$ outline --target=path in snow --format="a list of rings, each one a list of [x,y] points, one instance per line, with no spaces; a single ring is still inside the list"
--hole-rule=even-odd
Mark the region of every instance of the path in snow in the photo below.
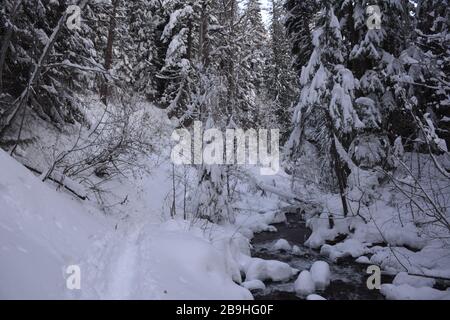
[[[132,298],[132,286],[135,274],[138,250],[137,244],[138,232],[135,232],[126,239],[124,239],[123,243],[118,251],[118,256],[112,261],[109,262],[112,263],[110,277],[111,281],[108,287],[108,291],[106,293],[106,299],[119,300]]]
[[[139,278],[141,265],[141,261],[140,252],[142,244],[139,240],[143,232],[143,227],[130,224],[126,224],[123,229],[119,228],[109,233],[101,240],[94,244],[94,249],[89,252],[85,261],[82,265],[82,273],[84,277],[82,281],[82,299],[104,299],[113,300],[136,299],[143,298],[150,299],[155,298],[152,282],[152,265],[146,265],[147,276],[144,280]],[[147,289],[145,296],[140,296],[139,288],[144,282]],[[146,237],[146,245],[151,245],[151,238]]]

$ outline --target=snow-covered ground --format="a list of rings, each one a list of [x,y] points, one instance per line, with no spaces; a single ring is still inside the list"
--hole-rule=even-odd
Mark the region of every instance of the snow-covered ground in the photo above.
[[[250,254],[251,240],[256,232],[278,231],[272,224],[287,221],[282,208],[301,208],[313,233],[305,243],[333,261],[350,256],[360,263],[378,265],[391,274],[398,274],[392,284],[383,284],[381,291],[387,299],[450,299],[449,291],[436,290],[434,278],[450,278],[450,262],[449,245],[437,230],[419,228],[418,220],[411,219],[406,200],[389,184],[376,190],[370,188],[377,174],[360,171],[364,185],[358,184],[349,194],[354,199],[364,199],[361,190],[369,190],[368,206],[361,206],[359,201],[350,202],[353,215],[346,217],[340,216],[341,204],[338,196],[319,190],[308,175],[313,166],[305,167],[305,177],[296,182],[293,192],[291,177],[281,170],[276,176],[260,176],[256,167],[241,168],[242,182],[235,187],[238,201],[232,205],[236,215],[234,224],[216,225],[201,219],[183,220],[180,210],[184,197],[178,197],[178,215],[172,219],[168,210],[172,189],[172,168],[167,150],[172,126],[161,111],[145,105],[135,112],[148,114],[153,131],[146,132],[151,139],[155,151],[142,161],[145,168],[108,181],[102,188],[107,191],[100,198],[91,196],[83,201],[50,181],[34,174],[0,149],[0,298],[63,299],[253,299],[250,290],[265,289],[264,281],[292,281],[298,295],[309,300],[322,299],[315,293],[330,285],[330,267],[324,262],[316,262],[310,269],[298,270],[281,261],[252,258]],[[54,159],[54,154],[73,143],[75,131],[53,136],[48,134],[53,130],[41,123],[33,133],[41,138],[30,146],[18,149],[16,159],[45,173]],[[67,266],[79,265],[81,273],[81,290],[67,289]],[[272,244],[271,250],[301,255],[303,250],[281,239]],[[102,112],[95,108],[86,111],[94,124],[102,118]],[[67,181],[74,190],[85,194],[80,182]],[[345,239],[332,245],[326,242],[344,235]],[[335,226],[329,229],[328,218],[333,213]]]
[[[118,224],[112,217],[108,218],[96,207],[80,201],[43,183],[34,175],[4,152],[0,150],[0,166],[2,170],[2,179],[0,183],[0,244],[0,297],[9,299],[24,298],[38,299],[71,298],[96,299],[252,299],[249,291],[233,282],[233,277],[239,277],[238,267],[227,264],[232,260],[225,256],[221,250],[229,250],[230,257],[249,247],[244,244],[240,249],[238,240],[233,242],[225,230],[213,230],[212,234],[223,239],[207,238],[200,228],[190,227],[186,222],[173,220],[162,223],[154,222],[161,213],[149,211],[138,217],[129,217]],[[79,265],[81,269],[81,290],[69,290],[66,286],[66,268],[71,265]],[[153,180],[149,177],[146,186],[150,188],[161,187],[161,180]],[[144,215],[155,218],[147,220]]]
[[[172,170],[167,153],[151,154],[143,162],[150,169],[110,180],[102,188],[108,190],[100,198],[90,197],[83,201],[71,193],[49,180],[42,182],[43,177],[33,173],[5,152],[0,149],[0,298],[7,299],[27,298],[32,299],[253,299],[249,289],[262,284],[258,280],[270,279],[277,281],[290,278],[298,271],[279,261],[266,261],[250,257],[250,239],[254,232],[275,229],[269,224],[285,220],[285,216],[276,214],[277,203],[272,199],[258,203],[257,199],[245,199],[239,205],[244,207],[236,225],[218,226],[202,220],[194,222],[186,221],[178,216],[173,219],[167,213],[167,200],[172,188],[171,174]],[[51,166],[53,155],[73,144],[74,133],[68,132],[55,136],[52,128],[40,123],[32,133],[41,137],[30,146],[19,147],[16,157],[29,166],[44,172]],[[148,107],[153,120],[152,127],[161,130],[159,145],[168,145],[170,127],[159,110]],[[69,266],[80,266],[80,290],[70,290],[67,286],[67,280],[72,275],[67,273]],[[87,109],[94,124],[102,118],[102,111]],[[71,188],[84,195],[85,191],[79,182],[70,181]],[[267,211],[264,215],[255,208]],[[244,280],[242,274],[248,283],[240,285]]]
[[[94,207],[81,203],[43,183],[29,171],[0,149],[0,165],[1,169],[0,194],[0,294],[1,298],[35,298],[44,299],[64,297],[67,291],[65,278],[66,266],[79,264],[83,255],[93,243],[101,239],[103,234],[109,230],[113,230],[113,224]]]

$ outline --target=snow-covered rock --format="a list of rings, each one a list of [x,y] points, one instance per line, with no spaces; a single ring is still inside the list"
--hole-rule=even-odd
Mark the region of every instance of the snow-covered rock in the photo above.
[[[310,272],[305,270],[301,272],[294,284],[294,288],[296,293],[301,296],[307,296],[313,294],[315,291],[315,285]]]
[[[301,251],[300,247],[299,247],[296,245],[295,244],[292,248],[292,254],[295,255],[299,256],[302,255],[302,251]]]
[[[276,232],[277,228],[271,225],[275,218],[275,213],[269,212],[270,213],[258,214],[253,213],[249,214],[238,214],[236,217],[236,225],[240,227],[240,232],[243,233],[241,230],[247,229],[246,234],[253,236],[253,233],[266,232]]]
[[[246,281],[257,280],[262,280],[283,281],[288,280],[296,274],[298,270],[292,268],[286,263],[274,260],[265,260],[258,258],[252,258],[249,263],[246,269]]]
[[[370,259],[366,256],[362,256],[358,258],[354,261],[357,263],[364,264],[370,264]]]
[[[306,300],[315,301],[322,301],[326,300],[325,298],[319,295],[315,294],[312,294],[307,296]]]
[[[332,261],[337,261],[337,259],[350,256],[356,258],[369,252],[370,251],[365,244],[362,243],[358,240],[352,239],[348,239],[343,242],[335,245],[322,245],[320,253],[329,257]]]
[[[277,212],[274,216],[273,220],[272,218],[272,223],[276,224],[283,223],[287,221],[286,214],[282,212]]]
[[[258,280],[253,280],[249,281],[246,281],[242,283],[242,286],[247,289],[251,291],[260,290],[264,290],[266,287],[264,283],[262,281]]]
[[[330,268],[327,262],[321,261],[316,261],[312,266],[310,270],[311,275],[317,290],[324,290],[330,284],[330,280],[331,276]]]
[[[284,239],[278,239],[280,240],[276,241],[272,248],[273,250],[280,251],[291,251],[292,248],[288,241]]]

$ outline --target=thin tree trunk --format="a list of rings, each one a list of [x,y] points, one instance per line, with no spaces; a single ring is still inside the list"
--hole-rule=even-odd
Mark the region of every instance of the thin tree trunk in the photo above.
[[[230,59],[228,63],[228,75],[229,93],[228,114],[230,119],[232,114],[235,107],[235,100],[236,88],[235,83],[234,60],[235,62],[234,50],[231,50],[230,55]],[[229,45],[231,44],[235,36],[234,31],[235,31],[234,24],[236,5],[236,0],[231,0],[229,6],[230,4],[230,8],[229,15],[227,18],[229,23]]]
[[[337,151],[336,143],[333,136],[332,140],[331,153],[331,154],[333,161],[334,168],[335,172],[338,182],[341,199],[343,208],[344,217],[347,217],[349,212],[347,200],[345,195],[346,187],[346,181],[344,173],[344,169],[341,162],[340,157]]]
[[[187,59],[190,61],[192,61],[192,55],[193,39],[192,35],[193,31],[192,20],[190,19],[188,23],[188,36],[187,53]]]
[[[200,29],[200,37],[201,41],[199,45],[199,47],[203,64],[206,67],[208,67],[210,62],[209,41],[208,40],[208,27],[209,23],[208,19],[207,4],[204,2],[202,6],[201,20]]]
[[[176,165],[172,164],[172,189],[173,197],[171,211],[171,216],[173,219],[176,215],[176,194],[175,177],[175,166]]]
[[[327,126],[330,134],[331,144],[330,152],[333,164],[332,163],[338,183],[339,190],[342,204],[344,217],[348,217],[349,210],[347,201],[345,193],[347,186],[347,179],[344,167],[342,163],[341,158],[338,151],[336,143],[336,135],[334,131],[332,119],[330,114],[326,113],[327,122]],[[333,217],[334,216],[330,215],[330,227],[332,228],[334,225]]]
[[[112,11],[110,19],[108,31],[107,44],[105,52],[105,62],[104,67],[107,72],[111,69],[113,61],[113,55],[114,41],[116,29],[116,15],[118,6],[120,0],[114,0],[112,3]],[[109,91],[109,87],[107,81],[108,81],[105,77],[102,85],[100,94],[102,102],[106,105],[108,100]]]
[[[14,24],[18,10],[22,2],[22,0],[16,0],[15,2],[10,16],[9,23],[10,24],[6,33],[3,39],[3,43],[0,52],[0,90],[4,89],[3,88],[3,74],[4,66],[6,58],[7,51],[8,51],[11,39],[13,34],[14,28],[13,24]]]

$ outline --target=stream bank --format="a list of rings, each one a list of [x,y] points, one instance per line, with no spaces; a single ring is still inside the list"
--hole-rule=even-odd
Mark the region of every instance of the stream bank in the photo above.
[[[252,241],[252,256],[264,259],[281,261],[287,263],[292,267],[301,270],[309,270],[312,264],[316,261],[325,261],[329,263],[331,271],[331,284],[323,291],[316,292],[328,300],[384,300],[383,295],[377,290],[369,290],[366,285],[367,277],[366,270],[367,266],[356,263],[352,258],[341,259],[336,263],[323,256],[316,250],[314,250],[304,245],[305,241],[309,238],[311,232],[302,219],[300,213],[286,213],[287,222],[273,225],[279,230],[276,232],[263,232],[255,235]],[[256,300],[299,300],[303,298],[297,296],[294,290],[294,284],[296,277],[286,282],[266,282],[266,289],[252,292]],[[299,247],[300,251],[295,256],[292,252],[288,252],[281,250],[273,250],[272,246],[278,239],[284,239],[288,241],[290,245]],[[384,277],[383,282],[390,281]]]

